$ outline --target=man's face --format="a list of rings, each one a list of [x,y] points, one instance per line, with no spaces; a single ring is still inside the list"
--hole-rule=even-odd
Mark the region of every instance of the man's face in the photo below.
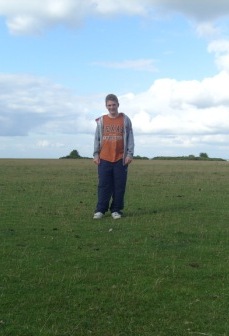
[[[108,100],[106,104],[106,107],[109,112],[111,116],[116,116],[118,113],[118,108],[119,106],[117,102],[110,100]]]

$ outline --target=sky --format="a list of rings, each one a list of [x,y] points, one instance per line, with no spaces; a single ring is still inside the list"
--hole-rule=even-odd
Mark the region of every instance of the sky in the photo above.
[[[82,157],[92,157],[96,118],[107,113],[104,100],[107,94],[113,93],[118,96],[120,104],[119,111],[125,113],[131,118],[135,139],[135,155],[146,156],[150,158],[158,156],[182,156],[206,153],[211,157],[229,159],[229,0],[223,0],[90,0],[0,0],[0,158],[57,158],[68,155],[75,148]]]

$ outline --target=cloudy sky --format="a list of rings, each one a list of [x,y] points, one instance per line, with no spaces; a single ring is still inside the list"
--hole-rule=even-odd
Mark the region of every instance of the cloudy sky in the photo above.
[[[104,98],[108,93],[116,93],[120,101],[120,111],[125,112],[132,120],[135,137],[135,154],[151,158],[157,156],[198,155],[203,151],[211,157],[218,157],[229,159],[229,0],[124,0],[0,0],[0,158],[58,158],[77,148],[81,156],[92,157],[95,126],[95,118],[106,113]]]

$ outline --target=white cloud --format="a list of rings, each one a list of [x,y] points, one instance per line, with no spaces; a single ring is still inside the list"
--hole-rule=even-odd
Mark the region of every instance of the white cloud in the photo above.
[[[131,117],[138,145],[144,140],[145,148],[156,141],[157,146],[173,146],[183,148],[190,148],[202,143],[215,143],[222,147],[227,145],[229,130],[229,100],[228,96],[229,78],[228,72],[222,71],[218,75],[199,81],[180,81],[169,79],[162,79],[155,81],[147,91],[137,94],[129,93],[120,97],[120,111],[124,111]],[[80,146],[93,147],[86,139],[93,138],[95,127],[95,117],[105,112],[103,98],[99,97],[78,97],[72,92],[43,78],[37,78],[32,76],[6,75],[0,75],[0,134],[1,138],[21,136],[25,138],[32,135],[37,138],[33,145],[36,149],[50,150],[54,148],[66,148],[65,141],[60,140],[69,136],[81,139]],[[92,102],[88,110],[88,101]]]
[[[144,1],[134,0],[128,0],[124,1],[120,0],[113,1],[115,0],[108,0],[106,1],[102,0],[98,0],[93,2],[96,4],[96,9],[97,13],[105,15],[125,14],[130,15],[145,15],[147,6],[151,6],[151,1],[147,1],[143,0]]]
[[[216,1],[202,0],[201,1],[197,0],[190,1],[178,0],[153,0],[148,2],[152,4],[161,7],[165,9],[163,10],[177,12],[191,17],[200,22],[206,22],[213,21],[220,17],[229,15],[229,4],[227,0],[220,0]]]
[[[13,34],[35,34],[40,33],[45,29],[60,24],[64,24],[68,26],[76,26],[80,25],[83,19],[94,11],[95,3],[89,0],[84,2],[80,0],[46,0],[45,5],[39,0],[7,0],[9,1],[0,0],[0,15],[6,17],[6,22],[10,32]]]
[[[132,119],[136,140],[136,154],[156,156],[162,153],[169,155],[176,147],[176,155],[192,154],[192,151],[203,151],[207,152],[208,146],[217,147],[218,154],[221,149],[223,155],[215,154],[220,157],[225,157],[228,149],[229,131],[229,100],[228,96],[229,76],[228,72],[222,72],[217,75],[200,81],[178,81],[170,79],[162,79],[155,81],[147,91],[138,94],[130,93],[119,97],[120,101],[120,111],[126,112]],[[26,152],[26,148],[33,148],[33,158],[38,155],[50,157],[55,152],[58,157],[68,154],[75,147],[83,155],[91,156],[95,126],[95,117],[105,112],[103,97],[78,97],[73,93],[45,79],[28,76],[0,75],[0,120],[1,152],[4,153],[4,143],[8,143],[7,150],[18,147],[18,153]],[[11,144],[13,138],[21,139],[15,142]],[[92,102],[88,109],[88,101]],[[26,142],[23,138],[32,140]],[[151,147],[150,154],[146,152]]]
[[[198,35],[198,36],[208,38],[213,38],[217,37],[221,35],[221,29],[219,27],[215,26],[215,24],[211,22],[205,22],[197,25],[196,31]]]
[[[107,0],[46,0],[44,5],[42,1],[38,0],[0,0],[0,15],[5,17],[8,28],[12,34],[31,34],[40,33],[45,29],[55,25],[62,24],[69,26],[77,27],[88,17],[95,16],[106,17],[112,15],[124,15],[153,16],[157,13],[160,15],[171,13],[179,13],[189,17],[199,22],[210,22],[216,20],[220,17],[229,15],[229,4],[228,0],[220,0],[216,1],[202,0],[203,1],[195,0],[191,1],[177,0]]]
[[[44,139],[42,140],[38,140],[35,145],[36,148],[42,148],[40,149],[49,148],[60,148],[64,147],[64,143],[51,141],[49,140]]]
[[[168,79],[157,80],[148,91],[137,95],[129,94],[125,95],[120,98],[122,109],[130,112],[136,134],[141,135],[162,136],[164,137],[171,136],[174,138],[181,137],[186,139],[185,143],[187,144],[187,138],[191,143],[194,136],[212,136],[219,135],[226,136],[229,132],[229,100],[228,96],[229,76],[228,72],[222,72],[215,76],[199,81],[179,81]]]
[[[208,51],[215,54],[215,62],[217,66],[220,71],[224,70],[229,72],[229,40],[223,39],[219,39],[221,40],[216,40],[211,42],[208,47]]]
[[[44,148],[50,146],[50,142],[46,140],[39,140],[37,143],[37,147]]]
[[[0,136],[24,136],[35,130],[39,133],[46,132],[73,133],[77,131],[82,133],[87,132],[92,127],[92,123],[88,114],[84,99],[76,96],[70,91],[59,85],[57,85],[44,78],[37,78],[33,76],[25,75],[0,75]]]

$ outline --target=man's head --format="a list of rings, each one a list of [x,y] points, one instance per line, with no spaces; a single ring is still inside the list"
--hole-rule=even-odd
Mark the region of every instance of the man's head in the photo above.
[[[119,102],[117,96],[113,94],[108,94],[105,99],[105,102],[107,106],[107,102],[110,101],[116,102],[118,105],[119,107]]]
[[[105,99],[106,107],[109,112],[109,115],[112,117],[116,117],[118,116],[118,112],[119,102],[117,96],[113,94],[108,94]]]

